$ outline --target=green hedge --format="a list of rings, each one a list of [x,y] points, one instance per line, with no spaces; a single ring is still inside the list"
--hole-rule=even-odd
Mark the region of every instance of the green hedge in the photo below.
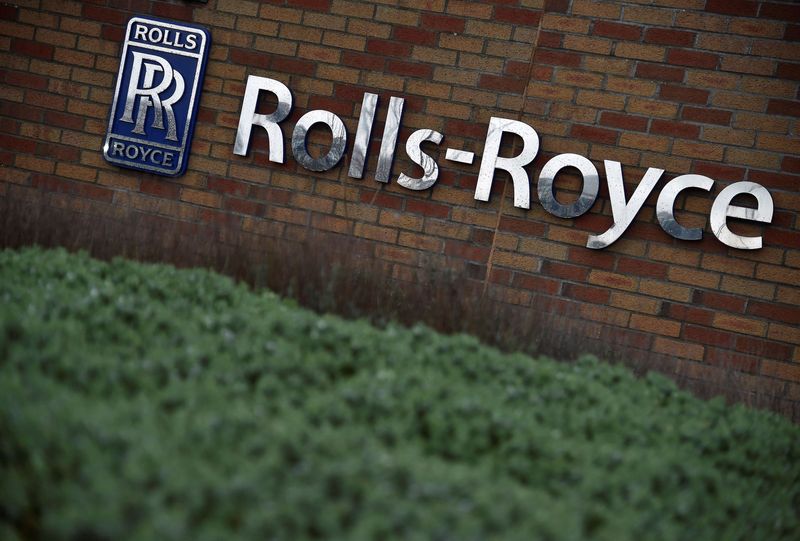
[[[213,273],[117,260],[106,263],[60,251],[0,251],[0,539],[94,540],[363,539],[518,539],[525,540],[632,539],[798,539],[800,535],[800,430],[775,414],[697,400],[658,375],[637,380],[626,370],[588,358],[569,364],[499,353],[466,336],[445,337],[422,327],[376,329],[363,322],[321,317],[265,292],[257,293]]]

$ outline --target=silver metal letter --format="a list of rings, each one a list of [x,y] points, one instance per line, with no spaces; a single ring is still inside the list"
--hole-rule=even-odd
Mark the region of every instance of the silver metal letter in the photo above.
[[[543,208],[552,214],[562,218],[572,218],[580,216],[589,210],[594,203],[598,194],[599,186],[599,175],[594,165],[586,158],[577,154],[568,153],[555,156],[546,163],[540,174],[538,184],[538,195]],[[575,167],[581,172],[583,179],[583,190],[576,202],[570,205],[563,205],[556,200],[553,185],[555,177],[564,167]]]
[[[375,178],[377,181],[386,183],[389,182],[390,174],[396,146],[404,104],[404,98],[391,97],[389,104],[386,121],[382,138]]]
[[[292,107],[292,98],[290,90],[282,83],[273,79],[250,75],[248,78],[234,146],[234,154],[245,156],[248,150],[252,126],[257,125],[261,126],[267,131],[269,143],[269,160],[278,163],[284,163],[283,140],[283,134],[278,124],[288,116]],[[259,93],[262,89],[271,92],[277,96],[277,109],[269,115],[255,113]]]
[[[358,179],[362,178],[364,169],[369,142],[378,100],[378,95],[371,93],[365,93],[363,98],[362,103],[358,126],[350,161],[349,176]]]
[[[345,126],[339,117],[329,111],[319,110],[313,110],[302,116],[298,121],[294,129],[292,139],[292,151],[295,158],[303,167],[312,171],[327,171],[337,164],[344,154],[347,136]],[[330,128],[332,135],[332,141],[330,150],[326,155],[315,159],[308,152],[306,148],[306,140],[309,129],[316,123],[324,123]]]
[[[472,164],[474,159],[474,153],[467,151],[460,150],[449,148],[446,151],[445,159],[447,160],[465,164]]]
[[[411,134],[406,143],[406,151],[410,159],[422,168],[424,172],[422,178],[412,178],[402,172],[398,179],[398,184],[408,189],[415,190],[424,190],[430,188],[436,181],[438,177],[438,166],[436,162],[433,158],[421,151],[420,145],[425,141],[431,141],[437,144],[441,143],[443,136],[441,133],[428,129],[420,129]]]
[[[766,188],[756,183],[744,181],[729,185],[721,191],[713,203],[710,216],[710,222],[712,231],[719,240],[728,246],[735,248],[752,250],[762,248],[762,237],[745,237],[731,232],[727,225],[727,217],[732,217],[740,219],[768,223],[772,221],[774,207],[771,196]],[[757,208],[753,209],[730,204],[733,198],[741,194],[750,194],[757,199]]]
[[[691,188],[696,188],[708,191],[713,187],[713,180],[703,175],[689,174],[676,177],[667,183],[662,190],[656,203],[656,215],[663,230],[674,237],[683,240],[702,240],[702,228],[687,228],[678,223],[674,216],[674,205],[677,197],[681,191]]]
[[[654,168],[649,168],[635,190],[629,201],[626,200],[621,163],[616,161],[605,160],[604,162],[614,222],[608,230],[599,235],[589,235],[586,247],[593,249],[601,249],[607,247],[620,238],[630,225],[665,170]]]
[[[138,103],[138,112],[133,133],[145,135],[145,125],[148,109],[153,108],[154,116],[152,128],[164,129],[164,114],[167,118],[167,131],[166,140],[177,141],[177,130],[175,116],[172,106],[182,97],[185,89],[185,82],[183,77],[179,72],[174,70],[167,60],[159,56],[138,52],[133,52],[133,66],[129,83],[124,111],[120,121],[134,124],[133,113]],[[172,85],[174,80],[175,90],[169,98],[161,100],[160,95]],[[161,82],[154,86],[155,72],[161,72],[163,76]],[[144,76],[142,81],[141,72],[144,66]]]
[[[495,169],[501,169],[507,171],[512,177],[514,189],[514,207],[530,209],[530,187],[529,178],[524,168],[528,164],[536,157],[539,149],[539,137],[535,130],[530,126],[522,122],[495,117],[491,117],[489,124],[485,146],[475,192],[474,199],[488,202],[491,190]],[[504,132],[510,132],[519,135],[523,141],[523,148],[519,155],[512,158],[498,157],[501,141]]]

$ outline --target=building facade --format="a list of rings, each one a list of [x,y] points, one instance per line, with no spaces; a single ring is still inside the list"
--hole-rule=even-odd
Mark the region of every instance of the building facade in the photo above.
[[[42,221],[53,211],[120,219],[136,215],[166,228],[184,228],[214,242],[234,244],[269,238],[301,243],[315,232],[357,239],[362,255],[381,262],[394,279],[413,281],[421,269],[449,269],[503,302],[526,309],[555,313],[574,321],[591,337],[624,345],[629,354],[659,359],[665,372],[679,370],[700,381],[733,370],[747,393],[770,395],[780,411],[800,418],[800,24],[800,7],[792,2],[735,0],[507,0],[491,2],[307,0],[289,1],[20,0],[0,5],[0,162],[0,198],[8,209],[35,202]],[[208,30],[210,42],[186,173],[164,177],[107,162],[103,153],[129,19],[139,16],[200,25]],[[728,186],[762,187],[774,209],[766,221],[766,203],[745,192],[719,204],[716,215],[736,238],[760,239],[761,247],[733,247],[713,224],[715,203]],[[165,103],[146,91],[168,67],[151,66],[150,83],[139,90],[152,112]],[[665,225],[659,203],[666,202],[675,223],[702,239],[686,240]],[[612,242],[588,247],[589,241],[616,227]],[[287,88],[292,100],[284,118],[275,116],[288,102],[275,88]],[[4,228],[23,227],[6,218]]]

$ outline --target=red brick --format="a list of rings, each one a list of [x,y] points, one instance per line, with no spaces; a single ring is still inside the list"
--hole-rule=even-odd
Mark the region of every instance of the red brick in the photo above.
[[[687,340],[713,346],[729,349],[734,347],[737,335],[734,332],[722,331],[690,324],[684,326],[683,335]]]
[[[576,218],[575,224],[576,228],[583,230],[594,231],[605,231],[612,225],[613,221],[611,216],[598,214],[594,212],[590,212]]]
[[[432,77],[433,67],[427,64],[401,61],[390,60],[387,65],[386,71],[398,75],[429,79]]]
[[[354,107],[354,102],[347,102],[334,97],[322,96],[311,96],[309,99],[309,109],[319,109],[332,112],[337,115],[344,117],[348,117],[353,115]]]
[[[598,304],[608,304],[610,297],[610,290],[603,288],[590,286],[571,284],[564,284],[562,290],[562,295],[576,300]]]
[[[380,56],[360,53],[351,51],[344,51],[342,54],[342,64],[355,68],[364,69],[375,71],[382,71],[384,66],[385,59]]]
[[[48,60],[53,58],[54,50],[54,46],[20,38],[14,38],[11,45],[12,52],[22,55],[34,57]]]
[[[207,186],[209,189],[217,192],[234,196],[243,197],[247,196],[250,187],[247,184],[233,180],[219,177],[208,177]]]
[[[751,169],[748,174],[748,179],[763,185],[769,188],[773,188],[787,190],[795,190],[800,184],[800,176],[790,174],[771,172],[773,171],[762,171]],[[791,169],[790,157],[785,157],[783,161],[785,170],[789,171]],[[787,167],[788,162],[790,165]]]
[[[378,39],[368,39],[367,41],[366,50],[371,53],[404,58],[404,59],[410,56],[411,52],[411,46],[407,44],[394,42],[394,41]]]
[[[84,18],[117,25],[123,25],[129,16],[123,11],[116,9],[84,3],[82,10],[82,14]]]
[[[0,100],[0,115],[23,120],[29,120],[35,122],[41,122],[42,112],[40,108],[13,102]]]
[[[0,20],[4,20],[13,21],[17,20],[18,16],[18,7],[16,6],[4,4],[5,5],[0,5]]]
[[[519,77],[526,77],[529,72],[532,66],[529,62],[512,60],[508,60],[505,65],[503,73],[509,75]],[[543,77],[536,77],[537,80],[541,80]],[[552,73],[552,69],[550,69],[550,73]]]
[[[31,153],[35,150],[37,142],[34,140],[15,137],[8,135],[0,134],[0,148],[22,153]]]
[[[447,240],[445,244],[445,253],[446,255],[483,263],[488,261],[490,250],[484,247],[478,247],[474,246],[470,243],[453,240]]]
[[[436,34],[433,32],[418,28],[408,27],[394,27],[393,38],[400,41],[429,46],[434,46],[436,42]]]
[[[541,294],[556,295],[560,287],[560,281],[549,279],[544,277],[518,273],[514,273],[512,281],[512,285],[517,288],[534,291]]]
[[[37,145],[36,155],[59,160],[66,162],[74,162],[78,160],[80,156],[80,149],[70,146],[51,143],[44,143]],[[0,136],[0,141],[2,141],[2,136]],[[0,147],[6,148],[2,144]]]
[[[431,13],[422,13],[421,18],[421,26],[424,28],[429,28],[433,30],[450,32],[455,33],[463,33],[465,29],[465,20],[461,18]]]
[[[665,135],[690,139],[695,139],[699,137],[700,127],[695,125],[672,121],[656,119],[653,119],[650,128],[650,133]]]
[[[52,109],[63,110],[66,108],[67,99],[54,93],[38,91],[28,90],[26,94],[26,102],[38,105],[38,106]]]
[[[69,129],[82,130],[86,120],[83,116],[53,111],[48,111],[45,113],[44,120],[45,124],[51,126],[55,126]]]
[[[266,206],[247,199],[231,198],[226,198],[224,204],[224,208],[231,211],[255,216],[263,216]]]
[[[540,47],[545,47],[552,48],[556,49],[561,47],[563,34],[544,30],[540,30],[538,35],[537,44]]]
[[[570,4],[570,0],[545,0],[544,5],[544,11],[548,12],[567,13],[569,9]]]
[[[588,276],[588,269],[585,267],[548,260],[543,263],[543,264],[541,273],[545,275],[566,280],[570,280],[578,282],[584,282]]]
[[[668,266],[664,264],[645,260],[624,257],[619,259],[617,268],[617,272],[633,275],[657,278],[666,278]]]
[[[612,270],[616,262],[616,257],[610,253],[606,253],[594,250],[588,250],[584,247],[578,248],[571,248],[568,255],[569,261],[589,266],[593,268],[599,268],[607,270]]]
[[[605,21],[596,21],[594,24],[592,34],[596,36],[608,37],[615,39],[638,41],[641,37],[642,31],[642,27],[634,25]]]
[[[684,106],[681,113],[682,119],[692,121],[710,124],[714,124],[726,126],[730,125],[732,116],[732,112],[723,110],[706,108],[701,108]]]
[[[177,200],[180,196],[180,185],[164,180],[157,180],[147,177],[141,179],[140,188],[140,192],[143,193],[164,198],[175,199]]]
[[[188,5],[178,5],[170,3],[158,2],[153,3],[152,11],[153,15],[166,18],[188,21],[193,20],[193,7]]]
[[[697,89],[665,84],[666,85],[661,85],[660,93],[660,97],[666,99],[673,101],[677,101],[690,103],[705,104],[707,103],[710,92],[706,90]]]
[[[633,277],[619,273],[602,271],[594,269],[590,272],[589,281],[596,285],[603,286],[630,291],[635,291],[640,281],[638,278]]]
[[[782,165],[782,169],[789,172],[796,173],[800,173],[800,157],[787,156],[783,158]]]
[[[489,278],[491,282],[504,285],[510,285],[512,275],[512,271],[495,267],[493,267]]]
[[[662,312],[666,314],[669,318],[684,322],[707,326],[709,326],[713,323],[714,312],[702,308],[674,303],[665,303],[662,307]]]
[[[680,49],[669,49],[667,57],[667,62],[671,64],[709,69],[715,69],[720,62],[720,57],[714,54]]]
[[[380,192],[362,191],[360,198],[361,202],[373,204],[377,206],[395,209],[401,209],[403,205],[403,199],[399,197]]]
[[[448,119],[446,123],[446,129],[447,133],[452,133],[467,137],[479,138],[486,135],[487,127],[485,124],[481,123],[471,122],[455,119]]]
[[[534,62],[537,64],[546,64],[560,66],[575,67],[579,67],[582,61],[582,55],[577,53],[558,51],[554,51],[542,49],[538,49],[534,55]]]
[[[489,246],[493,245],[494,236],[494,232],[493,230],[478,228],[473,228],[471,234],[471,241],[475,244]]]
[[[414,199],[409,199],[406,203],[406,211],[410,212],[443,219],[448,217],[450,212],[450,206],[439,204],[431,202]]]
[[[248,49],[230,48],[229,55],[230,61],[236,64],[264,68],[268,68],[270,64],[271,57],[272,56],[266,53]]]
[[[648,118],[634,115],[605,111],[601,114],[600,125],[612,127],[627,130],[639,131],[643,132],[647,130]]]
[[[658,225],[635,220],[626,234],[630,239],[636,239],[653,241],[658,242],[664,242],[665,238],[663,229]]]
[[[793,348],[790,346],[759,338],[740,335],[736,336],[735,350],[742,352],[774,359],[787,359],[791,358]]]
[[[527,9],[502,6],[496,6],[495,11],[494,18],[499,21],[512,23],[516,25],[527,25],[534,26],[538,25],[541,17],[541,12]]]
[[[760,374],[782,380],[787,380],[795,383],[800,382],[800,364],[796,363],[788,363],[774,362],[765,360],[761,363]],[[791,402],[790,404],[793,408],[786,407],[787,412],[793,411],[795,402]]]
[[[619,132],[612,130],[590,126],[577,125],[573,125],[570,131],[570,136],[580,139],[587,140],[598,143],[612,145],[616,144]]]
[[[46,77],[41,75],[14,71],[10,71],[5,73],[4,71],[2,79],[8,84],[14,86],[18,86],[40,90],[45,90],[48,86],[50,80]]]
[[[770,99],[768,103],[767,113],[791,116],[800,116],[800,101],[793,101],[777,99]]]
[[[800,307],[778,303],[770,303],[755,301],[750,301],[746,313],[774,321],[780,321],[794,325],[800,324]]]
[[[744,180],[746,171],[746,169],[739,167],[725,165],[717,163],[695,162],[693,172],[699,174],[709,177],[716,180],[724,180],[733,181]]]
[[[271,64],[271,69],[280,72],[286,72],[300,75],[313,76],[316,64],[314,61],[278,56],[273,56]]]
[[[735,296],[721,293],[705,291],[696,291],[693,297],[693,301],[697,304],[702,306],[726,311],[736,313],[744,313],[745,305],[745,300]]]
[[[758,12],[758,3],[748,0],[707,0],[705,10],[709,12],[729,15],[742,16],[756,16]]]
[[[679,82],[683,80],[685,70],[680,68],[670,67],[657,64],[639,63],[636,69],[636,77],[648,79],[667,81],[674,81]]]
[[[507,216],[501,216],[499,226],[499,230],[507,232],[517,233],[523,235],[534,237],[540,237],[544,235],[545,229],[545,225],[541,223]]]
[[[800,249],[800,232],[779,230],[775,228],[766,228],[763,235],[765,245],[782,246],[791,248]]]
[[[119,42],[123,41],[125,32],[124,28],[120,26],[107,25],[102,26],[101,33],[101,37],[105,40],[113,42]]]
[[[509,77],[499,76],[488,74],[481,74],[479,81],[479,86],[480,88],[516,94],[522,94],[528,82],[524,79]]]
[[[330,12],[330,0],[293,0],[291,4],[294,7],[324,12]]]
[[[759,12],[759,17],[777,19],[783,21],[787,21],[800,22],[800,6],[793,4],[763,3]]]
[[[783,39],[786,41],[800,41],[800,25],[787,25],[784,35]]]
[[[650,28],[646,31],[644,40],[646,43],[690,47],[694,44],[696,34],[693,32],[679,30],[660,28]]]
[[[783,62],[779,62],[777,68],[776,72],[776,76],[782,79],[800,80],[800,64]]]

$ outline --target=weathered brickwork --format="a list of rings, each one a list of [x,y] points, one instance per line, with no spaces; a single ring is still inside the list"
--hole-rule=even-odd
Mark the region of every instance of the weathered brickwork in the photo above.
[[[800,10],[795,2],[732,0],[652,0],[608,2],[586,0],[410,1],[299,0],[291,1],[210,0],[206,3],[140,0],[19,0],[0,5],[0,196],[9,200],[43,198],[49,206],[107,215],[142,213],[164,221],[225,226],[240,233],[220,239],[235,243],[250,235],[300,240],[314,229],[367,239],[371,256],[385,260],[395,278],[412,279],[417,268],[453,268],[498,298],[539,310],[552,310],[586,323],[587,333],[645,352],[664,354],[701,379],[725,365],[749,375],[752,386],[767,385],[782,389],[789,409],[800,403]],[[101,150],[126,21],[136,13],[204,24],[213,37],[188,173],[174,180],[116,168],[103,161]],[[289,140],[295,121],[310,109],[326,109],[340,116],[348,128],[350,152],[364,91],[381,95],[364,179],[347,176],[348,157],[325,174],[306,171],[291,156]],[[488,122],[494,116],[523,121],[539,132],[540,154],[527,169],[531,178],[531,210],[515,209],[510,176],[498,171],[488,203],[473,199]],[[234,156],[233,143],[248,74],[278,79],[292,90],[295,108],[283,125],[287,156],[285,164],[269,163],[266,133],[255,127],[248,157]],[[726,184],[747,179],[768,187],[775,204],[774,220],[766,227],[738,226],[739,231],[764,234],[764,248],[753,251],[727,249],[708,229],[708,214],[714,197]],[[539,206],[534,184],[545,161],[566,151],[589,157],[601,173],[601,194],[590,212],[574,220],[554,217]],[[602,160],[621,161],[629,195],[650,166],[667,171],[634,222],[619,241],[603,251],[586,249],[587,236],[605,231],[612,222]],[[677,201],[677,217],[688,226],[706,226],[703,241],[677,241],[660,229],[654,209],[658,191],[670,179],[690,172],[714,178],[712,193],[692,192]],[[416,193],[396,184],[398,173],[420,174],[404,154],[405,139],[418,128],[433,128],[446,136],[440,147],[426,147],[438,160],[441,175],[433,188]],[[391,183],[374,181],[380,135],[391,95],[407,100]],[[444,161],[445,147],[476,152],[472,166]],[[582,185],[564,174],[556,183],[565,202]],[[519,153],[520,142],[508,137],[505,152]],[[326,145],[325,133],[314,133],[311,140]]]

